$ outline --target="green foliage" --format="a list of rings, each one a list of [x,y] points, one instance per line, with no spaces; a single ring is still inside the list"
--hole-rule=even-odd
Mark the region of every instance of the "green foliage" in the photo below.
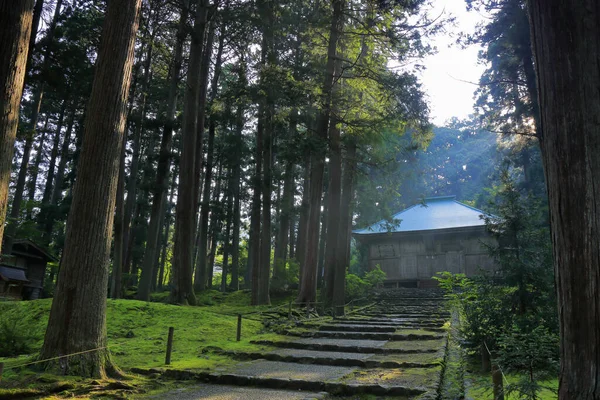
[[[355,300],[364,297],[367,292],[369,288],[368,284],[358,276],[353,274],[349,274],[346,276],[345,289],[345,297],[346,301]]]
[[[520,399],[535,400],[540,398],[538,394],[544,387],[540,382],[554,377],[559,373],[558,352],[558,345],[559,339],[557,334],[551,332],[546,328],[542,326],[537,327],[530,331],[524,331],[515,325],[512,331],[501,335],[498,342],[499,354],[498,361],[508,373],[518,373],[519,379],[505,387],[505,393],[516,393]]]
[[[553,273],[549,233],[544,203],[530,196],[522,195],[510,173],[506,170],[501,173],[501,184],[496,187],[493,206],[495,213],[485,216],[487,226],[492,236],[496,239],[495,244],[487,244],[489,254],[493,257],[498,268],[493,275],[467,278],[463,275],[441,274],[436,278],[446,294],[451,306],[459,310],[462,321],[461,329],[467,346],[474,350],[485,343],[505,372],[512,372],[519,378],[505,389],[510,393],[515,393],[521,399],[538,399],[542,388],[540,382],[557,375],[558,333],[557,314],[553,283]]]
[[[23,354],[27,354],[33,350],[40,336],[43,331],[43,327],[38,323],[39,315],[37,312],[29,313],[29,309],[20,302],[8,302],[4,303],[0,303],[0,357],[9,357]]]
[[[350,274],[346,275],[345,290],[345,297],[346,301],[356,300],[368,296],[371,290],[385,281],[386,275],[378,265],[374,270],[367,272],[362,280],[358,275]]]
[[[366,273],[363,279],[370,287],[374,288],[380,285],[384,282],[386,278],[386,273],[380,269],[382,268],[378,264],[374,269]]]

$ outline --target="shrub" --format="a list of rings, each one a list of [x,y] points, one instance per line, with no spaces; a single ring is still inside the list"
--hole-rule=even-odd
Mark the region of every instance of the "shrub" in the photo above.
[[[8,303],[0,305],[0,357],[8,357],[32,353],[37,341],[41,339],[42,331],[39,322],[31,314],[26,312],[25,307],[18,303]]]
[[[371,287],[376,287],[380,285],[385,281],[386,277],[386,272],[382,271],[379,265],[377,265],[374,269],[366,273],[364,277],[364,281],[366,281],[370,286]]]
[[[358,276],[353,274],[347,274],[346,278],[345,297],[346,301],[354,300],[365,296],[369,288],[369,284]]]

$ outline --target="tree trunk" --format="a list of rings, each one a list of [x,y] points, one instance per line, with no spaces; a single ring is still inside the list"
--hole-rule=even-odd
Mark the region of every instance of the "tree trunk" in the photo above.
[[[131,259],[131,253],[129,244],[133,243],[132,226],[135,219],[133,215],[136,204],[137,178],[141,154],[141,138],[144,127],[144,123],[146,115],[147,99],[147,95],[150,77],[150,71],[153,49],[153,42],[154,38],[153,35],[143,41],[148,41],[145,58],[143,64],[144,72],[140,86],[141,98],[136,118],[137,122],[135,127],[132,146],[133,150],[132,158],[130,166],[130,171],[126,186],[127,190],[127,197],[125,201],[123,226],[124,232],[122,237],[124,244],[127,244],[124,256],[124,259]]]
[[[59,369],[61,373],[91,377],[105,377],[107,373],[116,372],[107,349],[106,324],[106,295],[108,279],[108,266],[120,156],[125,124],[125,110],[132,69],[134,45],[141,0],[111,0],[108,4],[102,31],[101,42],[85,125],[85,130],[79,162],[78,174],[67,224],[66,237],[59,276],[40,358],[47,359],[63,355],[84,352],[77,355],[49,362],[47,366]]]
[[[62,200],[62,195],[64,180],[68,158],[69,158],[69,146],[71,142],[71,137],[74,125],[76,110],[73,110],[71,114],[63,140],[61,148],[60,160],[57,169],[55,183],[52,192],[49,209],[44,224],[44,235],[46,243],[50,243],[52,238],[52,234],[54,223],[56,219],[58,203]]]
[[[150,291],[147,273],[157,256],[156,252],[158,247],[160,226],[164,221],[161,215],[164,209],[164,200],[167,190],[169,169],[171,161],[171,153],[174,121],[176,109],[178,87],[183,59],[183,46],[187,36],[186,27],[189,10],[187,6],[183,4],[177,34],[177,40],[175,45],[174,54],[170,67],[169,82],[169,89],[163,131],[160,148],[155,182],[152,191],[152,204],[146,246],[142,266],[142,274],[137,295],[138,299],[148,301]]]
[[[316,302],[316,275],[317,275],[319,224],[321,197],[323,185],[323,177],[325,153],[321,148],[313,152],[311,159],[310,190],[309,197],[310,208],[306,231],[306,245],[302,269],[302,281],[297,302],[306,303]],[[343,17],[344,0],[333,0],[333,13],[329,36],[327,61],[322,93],[322,108],[318,116],[316,138],[322,144],[326,143],[331,107],[331,101],[337,44],[343,24]]]
[[[47,45],[43,55],[43,60],[40,73],[41,81],[36,89],[33,99],[32,112],[30,126],[26,138],[26,142],[22,159],[21,168],[20,168],[12,206],[11,209],[10,220],[7,229],[8,240],[6,242],[6,247],[5,252],[10,254],[18,225],[18,221],[25,183],[30,154],[35,134],[44,91],[46,75],[50,66],[52,45],[55,28],[60,14],[62,4],[62,0],[57,0],[55,11],[46,36]]]
[[[229,254],[231,250],[230,241],[231,226],[233,209],[233,189],[234,183],[233,178],[233,174],[229,170],[230,177],[228,180],[228,197],[227,204],[226,219],[225,234],[223,242],[223,263],[222,272],[221,291],[225,292],[227,288],[227,280],[228,268],[229,264],[228,262]]]
[[[195,164],[197,133],[197,123],[199,92],[199,79],[202,48],[206,24],[207,6],[207,0],[201,0],[197,7],[190,51],[187,80],[184,103],[182,134],[182,150],[179,165],[179,182],[175,218],[174,248],[173,264],[172,268],[173,276],[171,295],[171,301],[181,304],[189,303],[193,305],[196,301],[192,280],[195,218],[196,214],[196,207],[194,203],[196,196]]]
[[[48,169],[46,176],[46,180],[43,193],[42,202],[42,207],[46,206],[50,202],[55,174],[56,165],[56,161],[58,157],[58,153],[60,144],[61,134],[62,129],[67,105],[67,99],[64,99],[61,108],[59,118],[56,129],[52,148],[50,158]]]
[[[33,0],[1,0],[0,5],[0,50],[0,84],[2,84],[2,92],[0,96],[0,136],[1,140],[0,145],[0,250],[1,246],[7,211],[9,186],[14,146],[19,118],[19,106],[22,93],[28,54],[28,41],[31,35],[32,25],[32,14]],[[12,249],[8,249],[9,254]]]
[[[29,168],[28,196],[29,203],[27,207],[27,220],[31,219],[32,207],[32,203],[35,199],[35,194],[37,190],[37,181],[39,170],[43,155],[44,151],[44,145],[48,129],[49,115],[46,115],[44,126],[41,133],[36,151],[36,156],[33,164]]]
[[[208,232],[208,218],[210,207],[210,193],[212,174],[214,151],[214,143],[216,128],[216,117],[211,115],[209,126],[209,131],[206,166],[199,223],[200,223],[198,238],[198,248],[196,258],[196,268],[194,286],[196,290],[203,290],[210,284],[207,280],[209,276],[206,264],[207,260]],[[221,66],[225,35],[224,26],[222,26],[220,35],[217,55],[211,88],[210,104],[212,104],[216,96],[218,89],[218,81],[221,70]],[[214,36],[214,23],[213,21],[207,42],[208,47],[204,59],[204,68],[208,76],[208,62],[209,56],[212,51],[212,44]],[[204,125],[204,117],[205,111],[202,111],[202,125]],[[198,181],[201,171],[197,164]],[[203,110],[207,107],[204,103],[201,106]],[[199,149],[198,157],[201,157],[201,149]]]
[[[28,51],[26,54],[27,61],[26,62],[26,73],[28,73],[30,69],[31,65],[31,60],[34,53],[34,49],[36,42],[39,27],[39,23],[43,9],[44,4],[44,0],[37,0],[34,7],[33,12],[33,17],[31,27],[31,32],[29,38]]]
[[[307,155],[305,161],[303,176],[303,191],[299,214],[298,233],[296,249],[296,257],[299,264],[299,285],[301,288],[302,281],[304,258],[306,247],[306,230],[310,208],[309,201],[310,175],[310,155]]]
[[[329,204],[328,205],[329,193],[328,188],[323,188],[323,196],[322,203],[323,201],[322,211],[319,218],[320,224],[320,231],[318,245],[318,252],[317,275],[317,288],[323,288],[325,278],[324,268],[325,270],[325,257],[326,243],[328,228],[328,216],[329,212],[328,208]]]
[[[293,175],[294,163],[288,159],[285,169],[284,174],[283,193],[281,203],[281,207],[278,232],[277,233],[277,242],[275,247],[274,262],[274,270],[273,275],[280,280],[280,284],[285,283],[281,280],[285,276],[286,258],[289,235],[290,217],[293,208],[294,192],[294,173]],[[290,119],[290,135],[294,136],[297,135],[297,110],[293,109]]]
[[[259,278],[260,252],[260,239],[261,201],[261,182],[262,160],[262,145],[263,143],[261,130],[257,130],[255,157],[255,174],[252,181],[253,189],[253,195],[250,220],[250,231],[248,257],[248,275],[251,279],[251,304],[255,305],[259,304],[258,294],[259,292]]]
[[[239,258],[240,236],[241,210],[241,201],[240,190],[242,154],[241,149],[243,145],[244,113],[245,109],[243,101],[239,101],[237,106],[236,115],[236,122],[234,148],[236,153],[235,162],[233,169],[233,195],[234,199],[233,212],[232,254],[231,273],[231,280],[230,289],[235,291],[239,290]],[[246,85],[246,69],[244,61],[242,57],[239,64],[239,80],[240,86],[244,88]]]
[[[162,247],[162,252],[160,262],[158,281],[158,289],[161,289],[163,285],[165,276],[165,268],[168,246],[172,215],[171,211],[171,207],[173,203],[173,198],[175,191],[176,179],[177,175],[176,170],[173,171],[173,175],[170,193],[168,202],[165,203],[165,210],[164,233]]]
[[[215,206],[212,210],[209,232],[210,236],[210,242],[207,266],[207,288],[212,289],[213,276],[216,252],[218,245],[218,238],[221,231],[222,210],[220,198],[222,182],[222,162],[219,162],[217,172],[215,179],[216,184],[212,202]]]
[[[295,222],[294,218],[295,216],[293,210],[290,214],[289,233],[289,259],[294,259],[296,254],[295,253]]]
[[[600,111],[600,69],[598,62],[600,55],[600,5],[597,1],[569,2],[554,0],[528,0],[533,45],[536,62],[542,133],[541,146],[548,192],[561,338],[561,369],[559,382],[559,400],[588,400],[600,398],[600,284],[600,207]]]
[[[336,278],[336,264],[340,249],[338,247],[340,235],[346,233],[340,230],[341,212],[341,194],[342,166],[340,130],[338,126],[337,111],[337,100],[332,95],[332,113],[329,131],[329,177],[328,190],[326,251],[325,258],[325,300],[327,304],[331,304],[333,300],[333,293],[334,281]],[[335,76],[341,75],[341,62],[336,59],[335,66]],[[339,89],[339,83],[334,86],[334,92]]]
[[[122,291],[124,252],[124,243],[123,239],[124,233],[124,203],[125,181],[125,143],[126,135],[123,135],[123,140],[120,159],[116,197],[113,248],[113,265],[110,290],[110,297],[113,299],[118,299],[122,297]]]
[[[354,195],[354,186],[353,184],[356,172],[356,144],[352,138],[349,138],[344,161],[344,167],[342,181],[342,191],[340,209],[340,223],[336,256],[334,260],[335,265],[334,272],[332,301],[335,315],[340,316],[344,314],[345,292],[345,282],[346,272],[349,266],[350,260],[350,246],[352,230],[352,202]]]
[[[214,153],[214,144],[216,127],[212,125],[209,128],[207,147],[206,169],[205,172],[200,220],[199,243],[196,261],[196,268],[194,285],[196,290],[200,291],[206,289],[207,285],[208,269],[207,265],[209,225],[209,219],[212,176]]]

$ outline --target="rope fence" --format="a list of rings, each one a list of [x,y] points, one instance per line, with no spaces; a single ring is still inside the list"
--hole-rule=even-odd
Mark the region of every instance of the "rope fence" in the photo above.
[[[15,365],[11,365],[4,362],[0,362],[0,381],[2,378],[2,373],[6,370],[13,370],[37,364],[44,363],[74,356],[107,349],[110,347],[108,346],[101,347],[92,349],[68,354],[49,358]]]
[[[273,313],[288,308],[288,318],[291,319],[291,315],[292,305],[301,308],[306,307],[306,320],[310,319],[315,321],[335,315],[335,309],[343,307],[344,309],[357,303],[369,299],[366,297],[354,299],[340,306],[333,306],[326,308],[324,302],[294,302],[284,303],[277,306],[266,309],[253,311],[245,313],[237,313],[217,312],[206,310],[205,311],[215,315],[233,317],[237,318],[236,342],[241,340],[242,322],[242,318],[258,321],[262,321],[262,318],[249,318],[249,316]],[[2,379],[2,374],[7,370],[13,370],[37,364],[45,363],[57,360],[102,350],[109,349],[110,345],[100,347],[96,348],[39,360],[31,361],[13,365],[0,361],[0,382]],[[168,336],[165,364],[169,366],[171,359],[171,352],[173,344],[174,328],[170,326]],[[311,318],[310,312],[311,308],[318,312],[317,305],[324,305],[321,309],[323,314],[317,317]],[[327,315],[327,310],[331,310],[331,314]],[[355,312],[353,308],[348,314]],[[373,304],[360,308],[361,310]],[[302,319],[301,314],[298,315]]]

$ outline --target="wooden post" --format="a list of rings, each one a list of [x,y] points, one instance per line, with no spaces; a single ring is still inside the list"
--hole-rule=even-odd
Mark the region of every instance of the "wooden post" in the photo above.
[[[0,362],[0,383],[2,380],[2,376],[4,367],[4,363],[2,362]]]
[[[288,319],[291,320],[292,318],[292,302],[290,299],[288,310]]]
[[[242,318],[242,314],[238,314],[237,321],[237,328],[236,341],[240,342],[241,338]]]
[[[503,380],[502,373],[497,364],[493,363],[491,368],[492,370],[493,393],[494,400],[504,400],[503,387]]]
[[[491,362],[490,355],[486,346],[484,342],[482,342],[480,347],[481,359],[481,371],[484,372],[489,372],[491,367]]]
[[[166,354],[165,363],[166,365],[170,365],[171,361],[171,356],[173,341],[174,327],[169,327]]]
[[[309,319],[310,317],[310,303],[307,303],[306,310],[306,318]]]

